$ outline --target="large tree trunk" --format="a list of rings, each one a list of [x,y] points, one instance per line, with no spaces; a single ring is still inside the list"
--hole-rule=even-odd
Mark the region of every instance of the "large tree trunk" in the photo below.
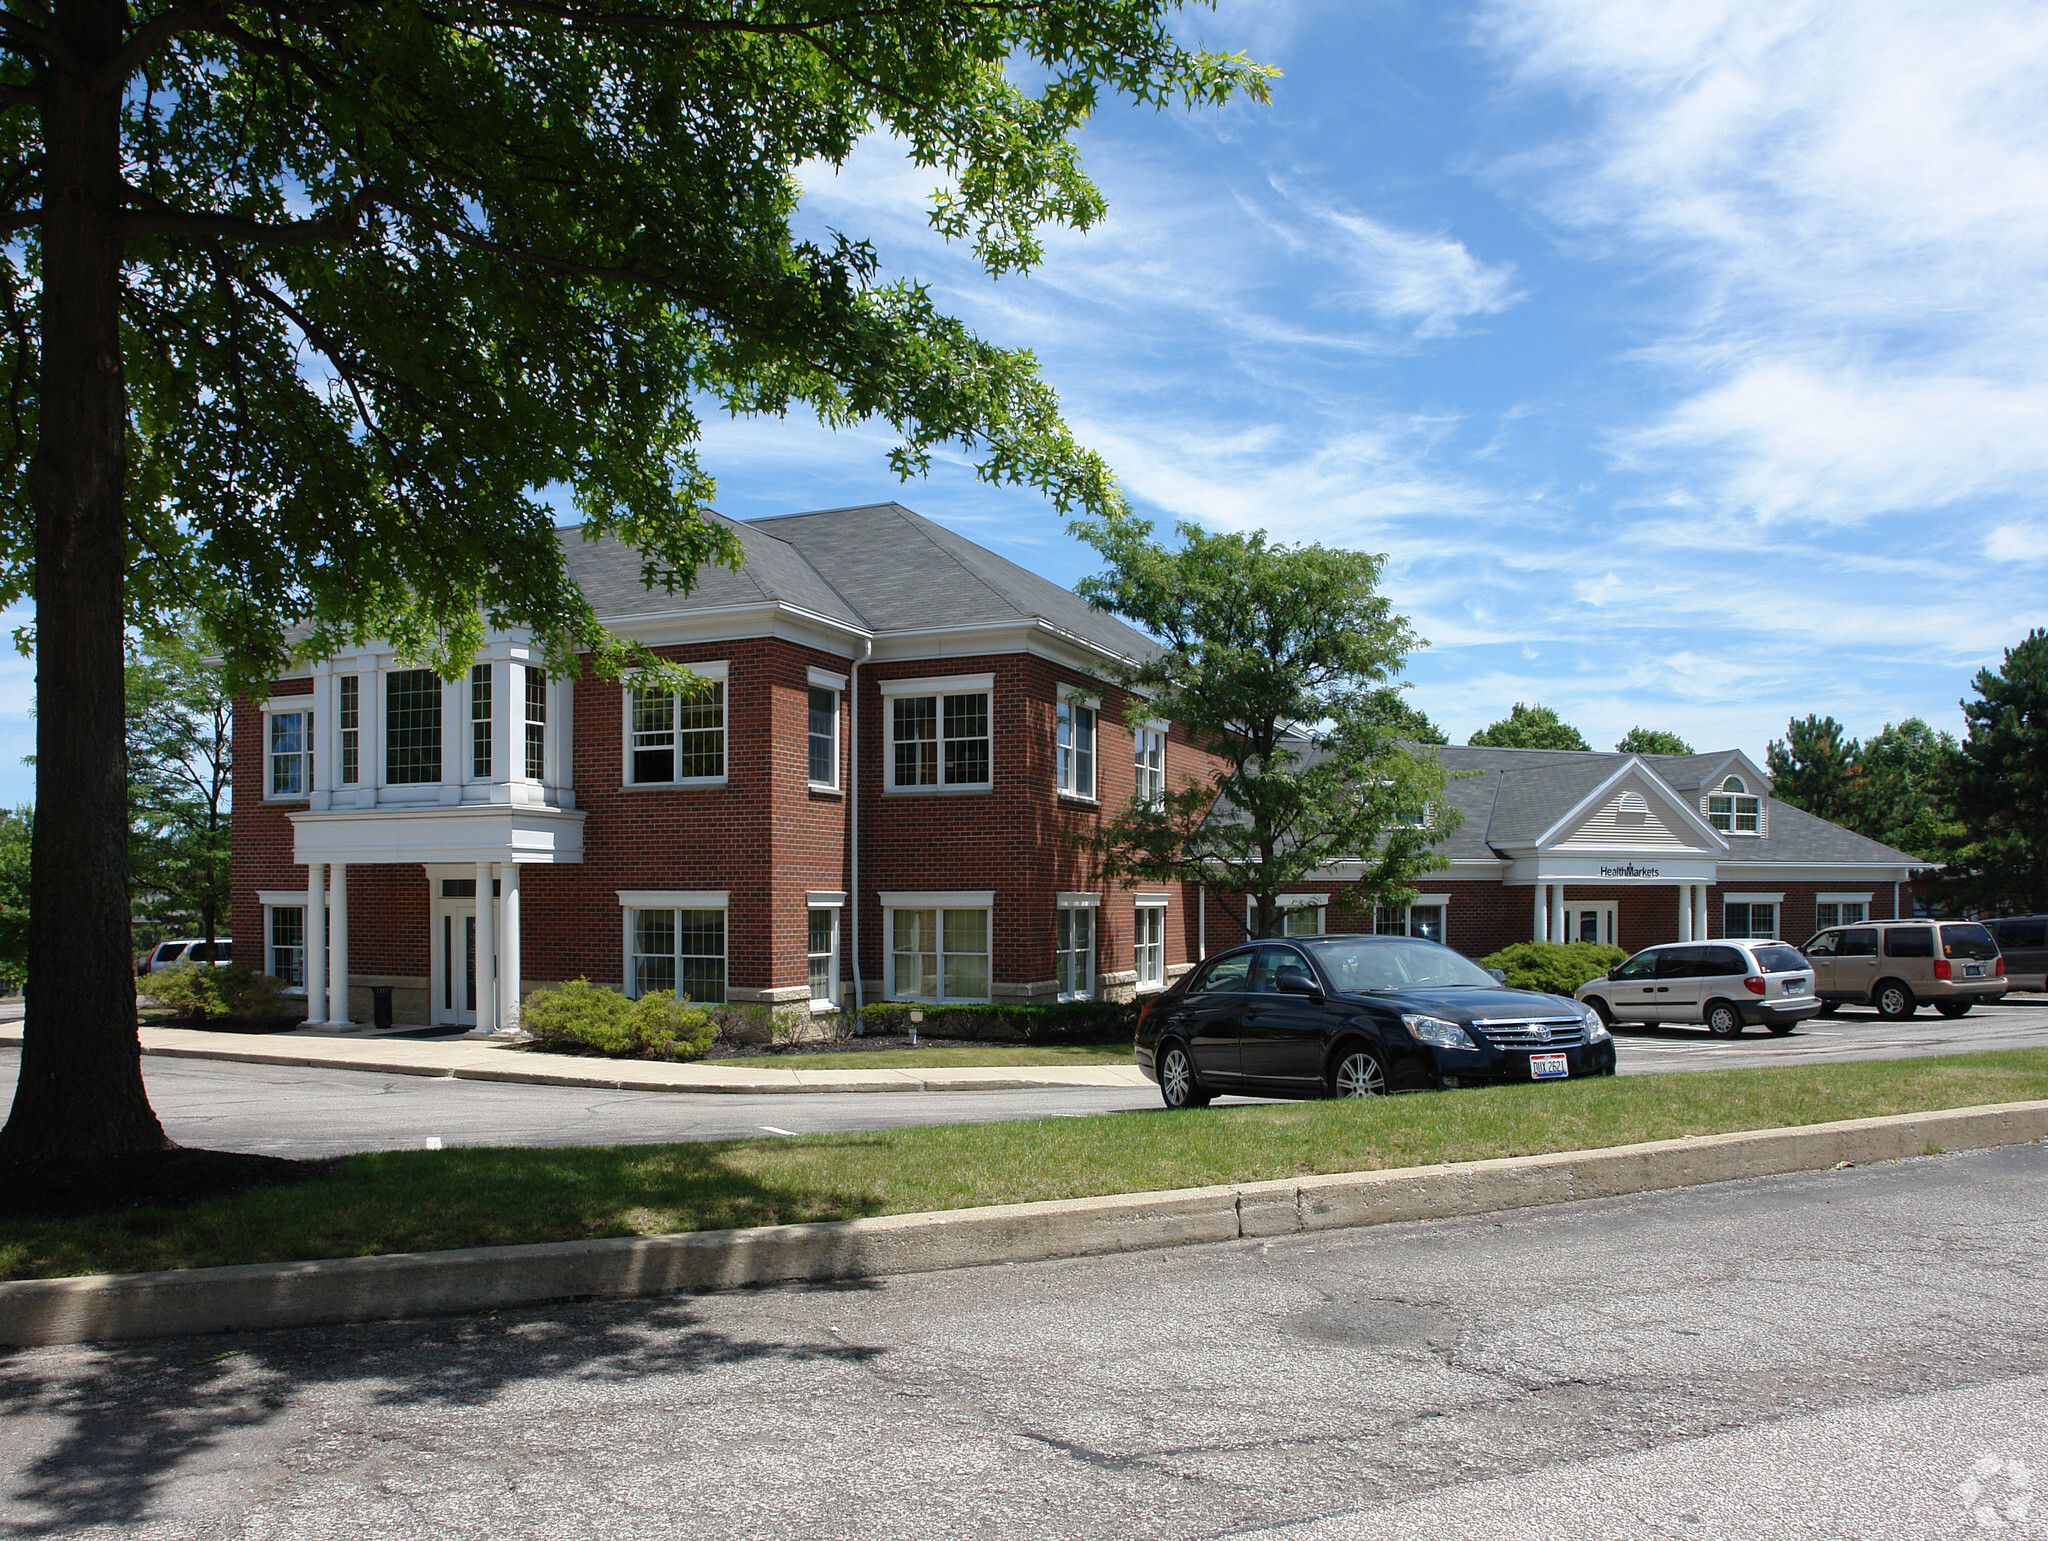
[[[30,943],[33,971],[18,1089],[0,1144],[0,1159],[26,1163],[90,1160],[161,1149],[168,1143],[146,1096],[141,1075],[130,945],[123,653],[125,414],[120,331],[120,84],[96,91],[60,67],[45,78],[40,406],[37,445],[28,478],[36,516],[37,806],[32,852]],[[53,25],[86,69],[118,51],[127,15],[123,0],[59,0]]]

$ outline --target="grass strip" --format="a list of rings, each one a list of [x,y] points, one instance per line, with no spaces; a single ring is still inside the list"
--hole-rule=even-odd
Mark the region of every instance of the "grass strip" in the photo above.
[[[314,1181],[204,1202],[183,1210],[138,1210],[87,1219],[9,1222],[0,1227],[0,1277],[11,1279],[333,1257],[791,1223],[1462,1161],[2048,1097],[2048,1050],[2030,1049],[1931,1058],[1615,1078],[1376,1099],[1124,1114],[695,1144],[388,1152],[343,1158]]]
[[[844,1052],[804,1052],[723,1058],[702,1062],[720,1068],[809,1070],[818,1069],[972,1068],[1089,1065],[1134,1066],[1132,1043],[1127,1038],[1114,1043],[1034,1046],[980,1044],[956,1047],[930,1047]]]

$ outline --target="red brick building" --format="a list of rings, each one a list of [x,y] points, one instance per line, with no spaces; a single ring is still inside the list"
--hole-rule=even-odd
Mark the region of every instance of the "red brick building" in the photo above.
[[[1144,637],[1064,590],[894,503],[736,523],[746,565],[707,570],[688,596],[648,592],[631,548],[567,538],[570,567],[607,627],[691,668],[709,688],[686,697],[581,677],[552,679],[523,633],[495,636],[463,678],[443,680],[375,646],[324,660],[236,710],[232,930],[261,968],[306,989],[313,1021],[368,1021],[372,986],[391,986],[399,1022],[503,1026],[525,990],[578,977],[627,989],[678,988],[697,998],[832,1011],[856,1000],[1021,1001],[1118,997],[1161,987],[1209,949],[1243,939],[1245,899],[1177,884],[1107,888],[1073,839],[1131,798],[1215,769],[1166,722],[1131,723],[1102,669],[1147,647]],[[1396,931],[1437,938],[1474,957],[1535,935],[1639,945],[1709,935],[1805,936],[1819,924],[1893,916],[1915,859],[1772,801],[1768,777],[1739,753],[1670,757],[1444,748],[1459,825],[1442,843],[1450,864],[1401,912],[1361,913],[1341,868],[1299,886],[1291,929]]]
[[[607,626],[689,666],[712,687],[694,698],[547,675],[524,635],[496,636],[465,677],[446,682],[375,647],[325,660],[237,709],[233,929],[261,943],[261,967],[307,989],[312,1020],[367,1021],[371,986],[392,985],[398,1021],[487,1026],[506,1021],[517,993],[579,976],[630,990],[679,987],[694,997],[832,1009],[862,999],[1041,1001],[1124,995],[1162,986],[1195,959],[1199,931],[1192,891],[1178,885],[1107,889],[1073,839],[1147,785],[1174,784],[1211,766],[1164,722],[1131,729],[1121,694],[1100,684],[1102,665],[1146,646],[1141,636],[1043,579],[892,503],[736,524],[747,564],[706,571],[688,596],[648,592],[629,547],[568,539],[571,568]]]

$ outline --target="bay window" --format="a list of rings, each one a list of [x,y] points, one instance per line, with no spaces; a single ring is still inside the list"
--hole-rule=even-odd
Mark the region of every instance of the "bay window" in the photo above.
[[[352,674],[338,677],[337,727],[339,732],[339,784],[354,785],[360,778],[360,699],[359,676]]]
[[[470,705],[472,778],[488,781],[492,774],[493,763],[492,742],[492,689],[491,668],[490,664],[477,664],[470,670]]]
[[[436,783],[442,779],[442,693],[440,677],[430,669],[397,670],[386,675],[386,782],[395,785]]]
[[[547,673],[529,665],[524,670],[524,773],[527,780],[544,781],[546,777]]]

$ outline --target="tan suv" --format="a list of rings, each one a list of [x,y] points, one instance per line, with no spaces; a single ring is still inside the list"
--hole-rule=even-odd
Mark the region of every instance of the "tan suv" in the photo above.
[[[1961,1017],[1977,1003],[1999,1000],[2009,987],[2000,950],[1990,931],[1980,923],[1918,920],[1868,923],[1822,930],[1801,948],[1815,969],[1815,990],[1830,1015],[1844,1003],[1870,1003],[1884,1019],[1899,1020],[1912,1016],[1921,1002],[1932,1003],[1944,1017]]]

